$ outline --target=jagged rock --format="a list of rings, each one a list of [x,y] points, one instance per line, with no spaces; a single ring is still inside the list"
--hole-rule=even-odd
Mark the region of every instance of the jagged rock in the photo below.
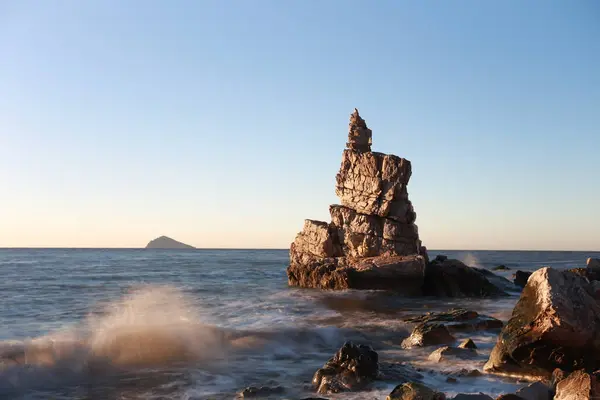
[[[579,370],[572,373],[566,378],[558,383],[556,389],[556,395],[554,396],[554,400],[581,400],[600,399],[600,384],[598,374],[590,374],[583,370]]]
[[[535,382],[525,387],[520,389],[515,394],[524,400],[552,400],[552,390],[548,386],[541,382]]]
[[[473,340],[469,338],[470,339],[465,339],[460,343],[458,347],[460,348],[467,349],[477,349],[477,347]]]
[[[419,323],[413,330],[410,336],[401,342],[401,347],[406,349],[435,345],[450,345],[455,343],[456,339],[449,332],[445,325],[437,323]]]
[[[343,153],[341,166],[336,178],[336,192],[343,205],[332,205],[330,209],[331,223],[306,220],[303,231],[297,235],[290,249],[290,264],[287,271],[289,285],[329,289],[381,289],[392,290],[408,295],[421,295],[427,260],[426,250],[419,239],[418,229],[414,222],[416,217],[406,189],[411,173],[411,162],[396,156],[370,152],[371,131],[355,109],[350,119],[347,148]]]
[[[600,304],[596,301],[588,280],[569,271],[560,271],[547,267],[538,270],[531,275],[512,314],[511,318],[502,331],[485,367],[487,371],[502,373],[549,377],[555,368],[571,371],[582,368],[592,372],[599,366],[600,342]]]
[[[528,272],[519,270],[513,275],[514,279],[514,284],[519,287],[525,287],[530,276],[531,276],[532,272]]]
[[[390,394],[386,398],[386,400],[445,400],[446,398],[444,394],[436,391],[420,383],[410,382],[411,383],[406,383],[396,386]]]
[[[319,394],[340,393],[338,392],[360,390],[378,377],[378,355],[370,346],[346,342],[328,362],[314,374],[312,382]]]
[[[478,314],[477,312],[460,308],[455,308],[445,312],[432,312],[420,316],[405,319],[405,322],[420,323],[437,323],[445,325],[450,332],[465,331],[475,331],[501,329],[503,325],[502,321],[492,317]]]
[[[493,398],[489,396],[482,393],[477,393],[479,394],[459,394],[451,399],[452,400],[493,400]]]
[[[364,119],[360,117],[358,109],[355,108],[353,113],[351,115],[349,125],[349,130],[347,147],[350,149],[362,152],[371,152],[372,135],[372,131],[368,128]]]
[[[435,362],[440,362],[445,361],[449,359],[455,358],[462,359],[474,359],[477,355],[477,351],[473,349],[469,348],[461,348],[455,347],[445,346],[436,350],[429,355],[428,360]]]
[[[264,386],[260,387],[250,386],[241,391],[238,395],[238,397],[245,398],[264,397],[283,393],[286,390],[280,386],[272,387],[268,387]]]
[[[425,271],[425,279],[423,289],[425,295],[453,297],[482,297],[506,295],[506,293],[488,280],[484,274],[477,269],[469,267],[459,260],[447,259],[443,261],[436,259],[428,264]]]

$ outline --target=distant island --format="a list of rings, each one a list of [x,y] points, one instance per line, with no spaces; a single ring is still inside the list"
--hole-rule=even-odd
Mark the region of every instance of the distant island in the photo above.
[[[148,249],[195,249],[195,247],[182,243],[166,236],[162,236],[150,241],[145,248]]]

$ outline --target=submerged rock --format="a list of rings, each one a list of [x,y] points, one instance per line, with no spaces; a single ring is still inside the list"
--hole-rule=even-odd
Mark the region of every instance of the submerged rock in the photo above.
[[[566,378],[558,383],[556,389],[556,395],[554,396],[554,400],[581,400],[600,399],[600,382],[597,374],[591,374],[583,370],[579,370],[572,373]]]
[[[346,342],[328,362],[314,374],[312,382],[319,394],[340,393],[338,392],[360,390],[378,377],[379,370],[378,359],[378,355],[370,346]]]
[[[420,383],[410,382],[411,383],[406,383],[396,386],[390,394],[386,398],[386,400],[445,400],[446,396],[442,393],[436,391]]]
[[[528,280],[532,273],[533,272],[528,272],[519,270],[518,269],[513,276],[513,281],[515,285],[522,288],[526,285]]]
[[[425,277],[423,289],[423,293],[427,295],[443,297],[480,297],[501,296],[506,294],[502,289],[495,285],[486,277],[486,273],[479,269],[470,267],[458,260],[448,259],[443,260],[437,258],[427,265],[425,272]],[[486,271],[490,274],[495,275],[488,271]]]
[[[506,270],[510,270],[510,268],[504,265],[499,265],[493,268],[492,269],[492,270],[497,271]]]
[[[487,395],[482,393],[477,393],[479,394],[459,394],[451,399],[452,400],[493,400],[493,398]]]
[[[549,377],[555,368],[571,371],[583,368],[589,371],[597,369],[600,363],[600,304],[596,301],[588,280],[569,271],[560,271],[547,267],[538,270],[531,275],[512,314],[511,318],[503,329],[485,367],[487,371],[510,374]]]
[[[476,350],[469,348],[464,348],[445,346],[436,350],[430,354],[428,358],[430,361],[439,362],[445,361],[453,358],[464,359],[471,359],[476,358],[478,354]]]
[[[451,331],[475,331],[501,329],[503,325],[502,321],[489,316],[481,315],[474,311],[460,308],[455,308],[445,312],[433,312],[418,316],[405,319],[405,322],[420,323],[436,323],[444,325]]]
[[[406,349],[435,345],[449,345],[454,344],[456,340],[450,333],[445,325],[437,323],[421,323],[416,326],[409,337],[403,340],[401,347]]]

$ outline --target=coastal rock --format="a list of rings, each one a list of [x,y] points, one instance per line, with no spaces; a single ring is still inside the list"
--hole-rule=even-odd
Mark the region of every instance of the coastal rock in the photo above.
[[[427,265],[425,272],[425,279],[423,289],[423,294],[441,297],[478,297],[501,296],[506,294],[502,289],[491,283],[485,275],[480,270],[468,266],[458,260],[448,259],[443,260],[436,258]]]
[[[588,258],[586,263],[586,267],[589,269],[591,269],[600,270],[600,259],[596,258]]]
[[[416,317],[408,318],[404,320],[405,322],[420,323],[436,323],[444,325],[450,332],[476,331],[500,329],[504,326],[501,320],[488,316],[481,315],[474,311],[460,308],[455,308],[445,312],[432,312]]]
[[[489,396],[482,393],[477,393],[479,394],[459,394],[451,399],[452,400],[493,400],[493,398]]]
[[[526,400],[521,397],[516,395],[517,394],[503,394],[496,398],[496,400]]]
[[[566,378],[558,383],[556,389],[556,395],[554,396],[554,400],[583,400],[600,399],[600,382],[597,374],[590,374],[583,370],[579,370],[572,373]]]
[[[460,348],[467,349],[477,349],[477,347],[475,343],[469,338],[470,339],[465,339],[460,343],[458,347]]]
[[[386,398],[386,400],[445,400],[446,398],[444,394],[436,391],[420,383],[410,382],[411,383],[406,383],[396,386],[390,394]]]
[[[475,349],[445,346],[436,350],[429,355],[428,360],[435,362],[440,362],[448,360],[453,358],[464,359],[472,359],[477,356],[477,352]]]
[[[248,398],[265,397],[280,394],[286,391],[284,388],[280,386],[271,387],[263,386],[260,387],[250,386],[241,391],[238,395],[238,397],[243,398]]]
[[[491,269],[495,271],[510,270],[510,268],[504,265],[499,265]]]
[[[411,175],[411,163],[407,160],[393,155],[371,152],[371,131],[356,109],[350,118],[347,148],[343,151],[341,167],[336,177],[336,192],[342,204],[330,206],[331,223],[306,220],[302,231],[296,237],[290,248],[290,264],[287,271],[289,285],[327,289],[379,289],[392,290],[407,295],[421,295],[427,260],[426,249],[422,246],[415,223],[416,215],[408,198],[407,185]]]
[[[448,329],[445,325],[437,323],[421,323],[416,326],[409,337],[403,340],[401,347],[405,349],[435,345],[449,345],[454,344],[456,340],[450,333]]]
[[[195,249],[194,247],[177,241],[173,239],[166,236],[162,236],[150,241],[145,248],[148,249]]]
[[[314,374],[312,382],[319,394],[340,393],[338,392],[360,390],[378,377],[379,370],[378,361],[378,355],[370,346],[346,342],[328,362]]]
[[[525,387],[520,389],[516,393],[516,395],[524,400],[552,400],[552,390],[548,386],[541,382],[535,382]]]
[[[519,287],[524,288],[527,283],[528,280],[532,273],[533,272],[528,272],[520,270],[516,271],[514,275],[513,274],[514,279],[513,281],[515,285]]]
[[[484,369],[491,372],[549,378],[555,368],[571,371],[584,368],[589,371],[595,371],[599,365],[600,343],[600,305],[596,300],[587,279],[568,271],[560,271],[546,267],[535,271],[529,279],[513,312],[511,318],[502,331]]]

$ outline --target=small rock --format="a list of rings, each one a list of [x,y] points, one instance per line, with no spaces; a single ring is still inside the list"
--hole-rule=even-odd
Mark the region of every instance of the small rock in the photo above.
[[[315,372],[312,382],[319,394],[323,394],[336,393],[346,391],[359,390],[378,377],[378,355],[370,346],[346,342],[330,360],[321,368]]]
[[[458,383],[458,380],[456,378],[452,377],[447,377],[446,380],[446,382],[451,383]]]
[[[482,393],[477,393],[479,394],[459,394],[452,399],[450,400],[493,400],[493,398],[489,396]]]
[[[533,273],[519,270],[513,274],[513,281],[515,285],[522,288],[526,285],[530,275]]]
[[[270,387],[265,386],[261,387],[250,386],[241,391],[238,395],[239,397],[243,398],[264,397],[276,394],[282,394],[285,390],[282,386]]]
[[[504,394],[502,395],[498,396],[496,400],[525,400],[519,396],[518,396],[515,394]]]
[[[401,347],[405,349],[434,345],[449,344],[453,344],[456,340],[449,332],[445,325],[436,323],[421,323],[414,328],[410,336],[402,341]]]
[[[464,377],[477,377],[482,375],[482,373],[478,370],[477,369],[469,370],[463,368],[461,370],[449,373],[453,376]]]
[[[396,386],[392,392],[386,397],[386,400],[445,400],[446,398],[444,394],[433,390],[422,384],[411,382],[410,383],[406,383]]]
[[[551,383],[553,388],[556,388],[556,385],[561,381],[565,379],[568,375],[568,373],[560,369],[561,368],[557,368],[552,372]]]
[[[448,258],[447,256],[443,255],[437,255],[434,260],[435,261],[439,262],[443,262],[447,260]]]
[[[552,393],[550,388],[546,385],[540,382],[535,382],[527,386],[516,391],[516,395],[526,400],[550,400],[552,397]]]
[[[459,348],[446,346],[438,349],[432,352],[428,358],[430,361],[439,362],[445,361],[452,358],[467,359],[471,359],[477,356],[476,350],[469,348]]]
[[[451,331],[470,331],[491,330],[500,329],[504,326],[501,320],[485,315],[481,315],[474,311],[461,308],[454,308],[444,312],[432,312],[422,315],[405,319],[406,322],[421,323],[439,323],[444,325]]]
[[[558,383],[556,389],[556,394],[553,400],[581,400],[596,399],[600,398],[600,383],[596,374],[590,374],[581,369],[570,374],[569,376]]]
[[[477,347],[473,341],[471,340],[473,339],[467,338],[469,339],[464,339],[459,345],[458,347],[460,348],[467,349],[477,349]]]
[[[510,268],[505,266],[506,265],[499,265],[493,268],[491,269],[495,271],[502,270],[510,270]]]

